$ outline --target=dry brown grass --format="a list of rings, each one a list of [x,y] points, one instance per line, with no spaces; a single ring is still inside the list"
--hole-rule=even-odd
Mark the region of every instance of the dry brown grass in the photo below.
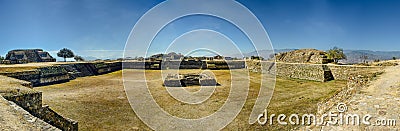
[[[144,123],[140,121],[131,108],[127,100],[122,81],[121,71],[116,72],[104,75],[80,78],[71,81],[67,83],[35,88],[35,90],[43,91],[43,102],[47,104],[62,115],[79,121],[79,126],[80,130],[118,130],[149,129]],[[316,82],[312,81],[292,79],[284,79],[278,78],[274,94],[268,109],[269,114],[275,113],[276,114],[281,113],[285,114],[296,113],[315,113],[317,109],[317,102],[330,97],[336,92],[346,85],[345,81]],[[222,86],[218,86],[210,99],[199,105],[195,105],[185,104],[177,101],[169,95],[163,87],[160,78],[160,71],[146,71],[146,77],[154,80],[148,82],[151,92],[159,105],[170,114],[186,118],[197,118],[206,116],[215,111],[224,103],[228,95],[229,90],[230,76],[229,71],[223,70],[219,70],[213,71]],[[292,126],[279,126],[275,125],[269,126],[252,125],[248,124],[248,119],[259,90],[259,83],[260,75],[253,73],[251,75],[251,86],[248,98],[246,103],[242,110],[235,120],[224,129],[227,130],[234,130],[255,129],[286,130],[294,127]],[[181,73],[189,73],[198,72],[201,70],[185,70]],[[196,91],[200,87],[189,87],[188,90]],[[133,73],[136,70],[127,70]]]
[[[0,67],[0,73],[6,73],[11,72],[9,73],[16,72],[20,72],[33,70],[38,68],[36,67]]]

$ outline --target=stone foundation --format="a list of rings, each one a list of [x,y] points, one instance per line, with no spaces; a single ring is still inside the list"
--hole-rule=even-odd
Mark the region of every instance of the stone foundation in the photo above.
[[[332,73],[335,80],[348,80],[350,76],[351,77],[359,75],[362,75],[370,73],[374,73],[374,71],[379,71],[384,69],[384,67],[378,66],[360,66],[342,65],[328,65],[328,66]]]
[[[120,70],[122,69],[122,62],[111,62],[109,63],[79,63],[69,64],[55,65],[46,67],[42,67],[35,70],[29,71],[5,73],[0,73],[2,75],[18,79],[27,81],[31,83],[33,87],[53,84],[67,82],[78,77],[91,76],[104,74]]]
[[[164,86],[171,87],[183,87],[196,85],[201,86],[214,86],[218,85],[217,81],[212,77],[206,74],[184,74],[174,75],[170,74],[172,75],[168,75],[164,81]]]
[[[348,80],[350,76],[354,76],[367,74],[376,72],[384,68],[383,67],[367,66],[360,66],[342,65],[320,64],[295,63],[268,62],[263,61],[265,62],[261,62],[264,73],[276,74],[276,76],[287,78],[303,79],[308,80],[319,81],[323,82],[331,80]],[[257,60],[252,62],[248,62],[248,70],[255,72],[262,72],[260,65]]]
[[[376,72],[376,73],[361,75],[352,76],[348,77],[348,79],[347,86],[342,88],[341,91],[337,93],[333,96],[330,98],[325,100],[318,103],[318,109],[317,113],[320,115],[324,114],[325,113],[336,106],[339,103],[345,103],[357,93],[360,89],[365,87],[369,85],[368,84],[376,75],[380,73],[381,72]]]
[[[315,64],[295,63],[280,63],[266,62],[262,62],[262,68],[264,68],[264,73],[268,73],[275,74],[280,77],[289,78],[301,79],[317,81],[325,82],[331,80],[335,79],[334,78],[331,71],[330,70],[327,65],[321,64]],[[249,67],[255,70],[257,70],[257,68],[253,67]],[[260,68],[258,72],[262,72]],[[251,64],[254,65],[258,65],[256,64]]]
[[[18,80],[17,80],[13,78],[8,78],[4,76],[0,76],[2,80],[9,80],[7,81],[1,85],[0,90],[0,95],[4,98],[9,101],[11,101],[30,113],[32,115],[62,130],[70,131],[74,131],[78,130],[78,122],[75,121],[64,117],[51,109],[46,105],[42,106],[42,93],[23,86],[20,84],[21,85],[16,84],[22,81]],[[5,83],[9,83],[10,84],[5,84]]]
[[[241,69],[245,68],[245,61],[126,61],[124,62],[123,63],[123,67],[126,69],[148,69],[152,70],[169,69],[211,69],[218,70],[237,69]]]

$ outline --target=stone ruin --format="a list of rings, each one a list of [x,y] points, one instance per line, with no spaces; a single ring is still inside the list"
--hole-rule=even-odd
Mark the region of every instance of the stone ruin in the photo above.
[[[56,60],[56,59],[52,57],[49,53],[44,51],[41,49],[19,49],[17,50],[13,50],[9,51],[5,58],[5,60],[1,61],[1,63],[6,64],[20,64],[24,63],[41,62],[55,62]]]
[[[219,85],[214,77],[212,77],[206,74],[168,74],[164,81],[164,84],[162,85],[169,87],[183,87],[199,85],[200,86],[215,86]]]
[[[277,62],[296,63],[309,63],[320,64],[324,64],[332,62],[332,60],[327,58],[326,52],[314,49],[300,49],[298,50],[294,50],[294,51],[278,53],[275,57]]]

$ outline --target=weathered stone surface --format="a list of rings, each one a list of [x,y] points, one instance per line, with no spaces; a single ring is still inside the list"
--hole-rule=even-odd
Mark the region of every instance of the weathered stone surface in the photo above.
[[[333,76],[335,80],[348,80],[349,77],[353,76],[362,75],[370,73],[375,73],[373,72],[379,71],[384,69],[384,67],[374,66],[362,66],[344,65],[327,65],[332,72]]]
[[[275,56],[276,61],[280,62],[295,63],[307,63],[324,64],[329,62],[332,60],[327,59],[326,52],[314,49],[301,49],[299,50],[298,50],[287,52],[280,53]]]
[[[164,86],[171,87],[183,87],[196,85],[205,86],[214,86],[218,85],[217,81],[212,77],[206,74],[169,74],[164,81]]]
[[[338,109],[332,108],[328,109],[332,105],[337,102],[345,103],[349,109],[343,114],[355,114],[360,115],[360,117],[364,116],[367,114],[371,115],[371,118],[366,121],[370,122],[370,125],[362,123],[359,125],[350,125],[346,124],[342,125],[336,125],[338,124],[327,126],[316,126],[311,130],[380,130],[396,130],[400,129],[398,124],[400,110],[398,108],[400,97],[399,95],[400,91],[399,81],[400,75],[397,71],[400,71],[400,66],[393,67],[388,67],[383,69],[384,73],[371,81],[371,77],[377,76],[373,74],[365,75],[359,75],[353,76],[349,78],[348,88],[341,92],[349,92],[347,93],[339,94],[328,101],[327,102],[332,104],[325,104],[320,106],[328,106],[323,110],[318,111],[321,112],[334,111]],[[386,121],[386,125],[376,125],[381,123],[377,123],[377,120]]]
[[[35,62],[55,62],[56,60],[56,59],[52,57],[49,53],[44,51],[41,49],[22,49],[18,50],[15,50],[9,51],[7,55],[6,56],[5,60],[0,63],[11,64],[17,64]]]
[[[359,89],[366,87],[368,83],[374,77],[371,75],[366,75],[362,76],[360,75],[358,76],[352,76],[348,78],[347,87],[343,87],[340,92],[339,92],[330,98],[325,100],[318,103],[318,108],[317,113],[320,115],[327,112],[329,110],[330,110],[336,106],[336,104],[346,101],[355,95]]]
[[[35,117],[32,117],[32,119],[27,120],[31,122],[36,122],[36,117],[41,119],[46,122],[60,129],[65,130],[78,130],[78,124],[76,121],[63,117],[51,109],[47,106],[42,106],[42,93],[23,86],[21,85],[21,81],[10,77],[0,76],[1,81],[0,82],[0,94],[3,99],[3,96],[6,100],[11,101],[25,110]],[[53,128],[50,126],[44,126],[43,129],[47,129],[51,130]]]
[[[219,69],[223,70],[230,69],[241,69],[245,68],[245,61],[236,61],[230,60],[226,61],[222,60],[209,61],[195,60],[190,60],[186,61],[186,60],[182,61],[178,60],[173,60],[169,61],[124,61],[122,66],[126,69],[143,69],[158,70],[163,69],[161,70],[170,69]]]
[[[61,130],[57,128],[32,115],[16,104],[14,102],[8,101],[1,96],[0,97],[0,115],[1,113],[0,122],[0,130],[39,130],[54,131],[58,131]]]
[[[264,73],[268,73],[275,74],[278,76],[288,78],[304,79],[309,80],[325,82],[326,81],[333,80],[332,72],[329,69],[326,64],[315,64],[295,63],[283,63],[277,62],[279,63],[271,62],[262,62],[262,67],[264,71]],[[276,68],[274,67],[272,66],[276,66]]]
[[[275,74],[280,77],[292,78],[309,80],[320,81],[324,82],[331,80],[348,80],[350,76],[353,76],[369,74],[375,75],[379,74],[384,67],[369,66],[360,66],[344,65],[322,64],[295,63],[272,62],[264,61],[260,64],[256,64],[260,61],[252,61],[252,63],[246,65],[251,65],[247,68],[251,71],[255,72],[259,72],[264,71],[264,73],[268,73]],[[263,70],[260,69],[262,65]]]
[[[39,86],[65,82],[76,78],[77,77],[91,76],[95,75],[99,75],[112,72],[117,71],[122,69],[122,62],[98,62],[96,63],[78,63],[58,65],[53,65],[49,66],[41,67],[35,70],[29,71],[16,72],[12,72],[0,73],[2,75],[11,77],[31,82],[33,87]]]

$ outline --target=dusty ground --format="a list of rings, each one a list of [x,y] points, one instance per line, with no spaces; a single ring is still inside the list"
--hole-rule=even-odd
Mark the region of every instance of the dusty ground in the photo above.
[[[80,130],[122,130],[149,129],[145,124],[138,119],[128,102],[123,85],[122,76],[122,72],[118,71],[110,74],[80,78],[66,83],[34,88],[43,92],[43,102],[59,113],[69,118],[79,121],[79,126]],[[316,113],[318,102],[331,96],[338,91],[344,86],[346,86],[346,81],[332,81],[324,83],[304,80],[290,79],[282,79],[278,78],[277,81],[275,91],[268,109],[268,113],[282,113],[286,114],[295,113]],[[163,86],[159,76],[161,71],[146,71],[147,77],[151,79],[148,83],[151,92],[157,102],[163,109],[169,113],[180,117],[189,118],[197,118],[206,116],[217,110],[225,101],[229,93],[229,84],[231,81],[229,71],[219,70],[213,71],[221,85],[217,87],[213,95],[201,105],[195,105],[185,104],[177,101],[168,94]],[[259,75],[255,74],[251,74],[251,84],[249,95],[243,109],[233,122],[226,127],[225,130],[234,130],[257,129],[263,130],[267,129],[274,130],[287,130],[293,128],[292,126],[279,126],[275,125],[269,126],[261,126],[257,124],[252,125],[248,124],[248,119],[259,90]],[[189,87],[188,90],[195,91],[199,90],[199,87]],[[137,70],[124,70],[133,74],[137,73]],[[195,70],[187,70],[184,72],[198,72]]]
[[[374,124],[376,126],[370,125],[364,125],[362,124],[358,126],[351,125],[335,126],[328,126],[322,127],[322,130],[399,130],[400,128],[399,124],[400,120],[400,110],[399,106],[400,102],[400,66],[393,66],[385,69],[385,73],[380,76],[377,80],[372,81],[368,87],[364,88],[351,99],[349,100],[348,111],[345,113],[352,114],[357,114],[361,116],[365,116],[367,114],[372,115],[371,124]],[[376,125],[382,122],[382,120],[387,121],[396,120],[396,125],[381,125]],[[376,123],[378,119],[380,122]]]

